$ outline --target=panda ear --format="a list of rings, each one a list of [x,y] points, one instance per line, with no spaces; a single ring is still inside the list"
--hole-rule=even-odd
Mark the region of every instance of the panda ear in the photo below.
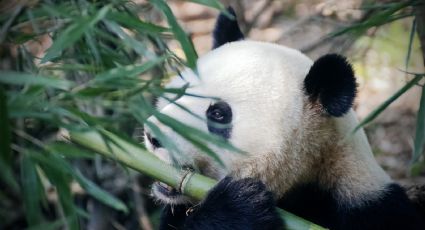
[[[232,7],[228,7],[226,11],[231,15],[233,16],[233,18],[229,18],[225,13],[221,12],[217,19],[215,27],[213,33],[213,49],[214,49],[226,43],[240,40],[244,39],[244,37],[240,29],[237,21],[235,12]]]
[[[343,56],[336,54],[328,54],[315,61],[304,81],[305,92],[308,95],[311,102],[319,101],[327,113],[335,117],[339,117],[347,113],[352,106],[356,93],[356,89],[357,85],[353,70],[349,62]]]

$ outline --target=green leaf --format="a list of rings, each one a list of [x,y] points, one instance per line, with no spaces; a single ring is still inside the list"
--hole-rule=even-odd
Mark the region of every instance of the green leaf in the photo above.
[[[96,43],[95,39],[92,32],[90,31],[85,31],[84,35],[86,43],[86,44],[89,48],[93,57],[94,57],[95,63],[97,64],[101,63],[101,59],[97,44]]]
[[[53,176],[55,172],[45,172],[50,181],[55,185],[59,199],[64,215],[63,221],[67,223],[67,229],[72,230],[79,230],[80,228],[78,218],[78,213],[77,208],[73,202],[73,198],[69,182],[67,179],[66,175],[62,174],[57,175]],[[63,179],[54,179],[57,178],[62,178]]]
[[[95,78],[93,83],[98,83],[110,81],[115,79],[126,78],[132,78],[137,77],[141,74],[154,67],[160,63],[162,63],[169,56],[162,56],[164,57],[155,58],[157,59],[147,61],[141,65],[133,65],[121,66],[107,71],[103,73],[98,74]]]
[[[159,113],[155,113],[154,116],[158,118],[159,121],[164,124],[171,128],[178,133],[184,138],[186,139],[205,153],[214,159],[218,163],[222,166],[224,166],[223,162],[217,154],[208,147],[206,142],[202,142],[198,139],[201,137],[207,139],[215,144],[221,142],[217,140],[211,140],[216,139],[203,132],[192,127],[188,126],[173,118],[167,115]]]
[[[49,154],[43,154],[33,155],[32,157],[37,160],[41,164],[55,171],[59,172],[63,174],[71,175],[81,186],[85,191],[96,199],[105,204],[117,210],[127,213],[128,209],[124,203],[113,196],[99,187],[81,174],[78,170],[74,169],[71,165],[62,158],[52,152]]]
[[[400,1],[402,2],[384,4],[379,7],[383,8],[372,12],[370,17],[360,22],[350,26],[341,29],[337,31],[330,34],[330,38],[331,37],[339,36],[346,33],[352,33],[358,35],[360,35],[367,31],[370,28],[383,25],[402,18],[408,17],[414,15],[411,13],[396,13],[405,8],[415,4],[414,1]]]
[[[7,184],[11,190],[17,194],[20,194],[20,187],[17,182],[15,176],[13,172],[10,164],[6,164],[3,160],[0,160],[0,179],[6,183],[4,184]]]
[[[61,4],[60,3],[56,3],[51,5],[47,4],[43,4],[40,10],[39,9],[39,14],[46,14],[46,13],[52,16],[60,18],[71,18],[74,16],[69,13],[72,11],[72,10],[69,4],[65,2]]]
[[[196,70],[196,63],[197,57],[198,57],[192,42],[191,40],[177,22],[176,18],[167,4],[164,0],[150,0],[151,3],[163,12],[166,17],[168,22],[175,37],[180,43],[185,54],[186,58],[187,66],[191,68],[192,70]]]
[[[47,62],[59,56],[63,50],[69,47],[82,37],[86,31],[90,29],[106,16],[110,8],[109,4],[100,9],[97,14],[91,17],[84,17],[80,19],[73,23],[69,26],[62,32],[59,35],[54,41],[51,47],[47,51],[44,57],[42,58],[41,63]]]
[[[126,213],[128,213],[128,209],[124,203],[107,192],[102,189],[94,183],[86,178],[78,171],[74,171],[73,174],[74,175],[76,179],[85,191],[98,200],[103,203],[117,210],[122,211]]]
[[[417,114],[416,131],[414,143],[414,147],[412,156],[412,163],[415,163],[419,159],[422,154],[424,154],[425,140],[425,88],[423,85],[422,88],[422,93],[420,103],[419,110]]]
[[[410,61],[412,48],[413,46],[413,42],[416,29],[416,18],[414,18],[412,24],[411,32],[410,32],[408,48],[405,60],[405,71],[408,71],[408,66]]]
[[[36,75],[30,74],[11,71],[0,71],[0,83],[15,85],[35,85],[55,88],[59,89],[66,90],[70,89],[73,85],[73,83],[69,81],[63,79],[59,79],[50,77]]]
[[[63,228],[65,225],[68,218],[64,218],[66,219],[60,219],[50,222],[45,222],[35,226],[28,226],[30,227],[26,229],[29,230],[52,230],[63,229]]]
[[[410,166],[410,175],[413,176],[420,176],[425,170],[425,161],[415,161],[417,162],[413,162]]]
[[[12,162],[11,141],[11,135],[9,115],[7,105],[7,100],[4,89],[2,85],[0,85],[0,145],[0,177],[15,193],[19,193],[19,187],[14,177],[12,169]]]
[[[352,133],[356,132],[359,129],[372,121],[384,110],[393,102],[402,95],[408,90],[419,82],[423,77],[422,75],[416,75],[415,78],[410,81],[393,95],[385,101],[374,110],[365,117],[354,129]]]
[[[95,154],[86,151],[75,146],[64,142],[55,142],[50,144],[49,144],[45,147],[47,148],[52,152],[57,153],[64,156],[68,158],[94,158]]]
[[[118,22],[119,23],[125,27],[129,29],[133,29],[138,31],[139,32],[143,33],[147,33],[155,35],[159,33],[171,31],[169,30],[171,29],[140,20],[140,18],[117,12],[112,12],[107,15],[107,19]]]
[[[146,57],[153,57],[154,55],[153,53],[149,51],[145,44],[142,42],[137,40],[125,32],[123,30],[118,24],[112,21],[106,20],[104,22],[107,27],[121,38],[123,43],[128,47],[134,50],[138,55]]]
[[[145,124],[156,138],[158,138],[158,139],[167,150],[171,153],[172,159],[173,161],[177,160],[175,158],[176,155],[174,154],[179,154],[179,156],[184,156],[183,154],[176,145],[173,140],[172,140],[167,136],[155,125],[152,122],[148,121],[144,121]],[[175,163],[177,162],[172,162]]]
[[[11,133],[10,128],[8,111],[7,104],[7,100],[6,96],[5,91],[2,85],[0,85],[0,138],[0,160],[5,161],[6,165],[10,165],[11,163],[12,158],[11,151]]]
[[[42,187],[37,173],[36,168],[33,162],[28,156],[24,155],[21,161],[21,177],[23,192],[23,199],[25,207],[25,213],[27,221],[29,226],[32,226],[40,224],[43,222],[41,203],[42,198],[41,197],[40,191],[42,191]]]

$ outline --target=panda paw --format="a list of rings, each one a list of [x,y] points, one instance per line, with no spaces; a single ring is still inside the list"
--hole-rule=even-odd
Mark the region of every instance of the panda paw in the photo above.
[[[265,185],[260,181],[249,178],[234,180],[230,177],[226,177],[217,184],[209,193],[203,202],[188,217],[186,223],[187,229],[282,229],[283,223],[275,209],[275,202],[272,193],[266,190]]]

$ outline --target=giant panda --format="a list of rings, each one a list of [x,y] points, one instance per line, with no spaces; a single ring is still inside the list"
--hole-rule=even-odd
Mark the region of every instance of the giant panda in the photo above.
[[[425,229],[423,221],[401,187],[391,180],[375,160],[363,130],[350,135],[357,122],[352,106],[356,93],[356,80],[352,67],[342,55],[328,54],[314,61],[297,50],[275,44],[245,40],[236,21],[220,13],[213,34],[213,50],[197,60],[197,72],[187,69],[168,83],[167,87],[173,88],[187,86],[187,94],[175,99],[175,104],[161,98],[156,105],[161,112],[195,128],[219,136],[247,154],[239,154],[227,149],[213,147],[226,167],[221,166],[214,160],[154,117],[147,119],[176,144],[185,155],[175,159],[146,126],[145,137],[146,147],[162,160],[180,167],[196,168],[201,173],[220,181],[199,204],[163,183],[154,183],[152,190],[155,197],[165,204],[159,229],[283,229],[284,224],[275,210],[276,206],[329,229]],[[228,12],[235,16],[234,11],[229,7]]]

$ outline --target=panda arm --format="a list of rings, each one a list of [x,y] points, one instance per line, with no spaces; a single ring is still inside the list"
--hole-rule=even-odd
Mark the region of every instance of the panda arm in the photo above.
[[[295,187],[285,195],[282,199],[278,201],[278,207],[282,208],[296,215],[304,218],[326,228],[336,230],[374,230],[378,229],[393,230],[405,229],[414,230],[425,229],[424,221],[418,214],[406,195],[404,189],[398,185],[393,183],[387,185],[380,190],[375,191],[373,195],[382,194],[375,198],[368,200],[366,195],[362,195],[365,200],[363,202],[356,204],[337,196],[334,192],[324,188],[316,183],[309,183]]]
[[[205,199],[199,206],[194,207],[194,211],[186,218],[185,227],[186,230],[201,229],[203,230],[212,229],[282,229],[283,223],[275,209],[275,202],[272,193],[266,190],[265,185],[259,181],[247,178],[239,180],[234,180],[230,177],[226,177],[217,184],[209,193]]]
[[[357,229],[368,230],[379,229],[394,230],[403,229],[416,230],[425,229],[425,223],[418,211],[407,196],[405,190],[400,185],[393,183],[387,185],[383,191],[376,191],[384,193],[381,197],[373,202],[366,203],[356,208],[346,209],[342,214],[344,217],[341,222],[341,230],[345,225],[356,226],[349,229]]]
[[[183,225],[184,225],[186,217],[186,210],[189,208],[185,205],[171,205],[167,204],[169,205],[165,205],[161,213],[159,230],[169,230],[182,229]]]

